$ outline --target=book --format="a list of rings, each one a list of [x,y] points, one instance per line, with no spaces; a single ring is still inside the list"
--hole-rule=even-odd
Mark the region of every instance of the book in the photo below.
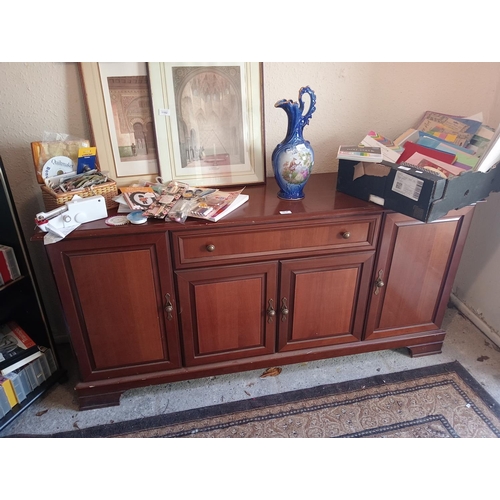
[[[397,145],[391,140],[381,135],[374,131],[369,131],[365,138],[361,142],[362,146],[373,147],[380,147],[382,152],[383,160],[388,161],[392,163],[397,163],[399,157],[403,151],[403,148]]]
[[[39,346],[40,351],[42,352],[46,359],[48,363],[50,370],[50,374],[56,373],[57,369],[57,364],[53,353],[51,349],[43,346]]]
[[[205,197],[202,201],[197,203],[188,213],[189,216],[214,222],[218,221],[229,214],[248,201],[250,195],[242,194],[241,191],[229,192],[216,191],[216,192]]]
[[[475,168],[476,171],[483,172],[487,172],[500,161],[500,125],[492,138],[489,142],[488,147],[484,152]]]
[[[31,368],[31,362],[23,367],[24,372],[26,375],[28,382],[30,386],[30,392],[34,390],[38,387],[39,384],[34,372]]]
[[[3,386],[0,385],[0,418],[2,417],[9,412],[12,408],[10,404],[7,396],[3,387]]]
[[[418,139],[417,143],[423,146],[440,151],[448,152],[453,154],[457,157],[453,163],[454,164],[466,169],[472,169],[478,162],[479,158],[472,149],[464,151],[467,148],[461,148],[455,145],[431,136],[423,135]]]
[[[489,126],[483,125],[473,137],[468,147],[472,150],[473,153],[479,157],[481,157],[487,149],[491,140],[492,140],[495,134],[495,129]]]
[[[26,369],[27,369],[28,376],[33,386],[34,383],[36,387],[42,384],[46,379],[39,359],[37,358],[27,365]]]
[[[42,355],[37,359],[40,361],[41,367],[46,381],[50,376],[51,376],[52,372],[46,356],[42,351]]]
[[[380,147],[371,147],[359,145],[353,146],[340,145],[338,150],[337,159],[344,159],[356,161],[371,162],[381,162],[383,159],[382,151]]]
[[[419,153],[415,153],[407,159],[404,163],[420,168],[445,178],[449,178],[451,176],[457,176],[466,171],[465,169],[456,166],[448,163],[442,162],[438,160]]]
[[[397,137],[393,142],[399,147],[403,147],[406,141],[418,142],[417,141],[420,136],[419,131],[413,128],[409,128],[411,129],[408,129]]]
[[[430,111],[426,111],[421,119],[414,128],[430,134],[437,137],[456,144],[460,146],[467,147],[473,137],[482,125],[481,122],[463,117]]]
[[[23,329],[14,321],[10,321],[0,326],[0,370],[3,375],[3,370],[15,363],[20,362],[25,358],[40,351],[35,343]]]
[[[8,378],[11,382],[17,399],[20,404],[28,395],[31,391],[31,388],[28,382],[27,378],[22,369],[19,369],[5,375],[5,378]]]
[[[398,162],[406,162],[408,158],[412,156],[415,152],[435,159],[447,163],[452,164],[456,161],[456,156],[455,154],[426,147],[414,142],[410,141],[406,141],[404,145],[404,150],[400,156]]]
[[[0,377],[0,386],[2,386],[4,390],[10,405],[12,407],[16,406],[19,402],[17,399],[11,380],[5,377],[1,376]]]

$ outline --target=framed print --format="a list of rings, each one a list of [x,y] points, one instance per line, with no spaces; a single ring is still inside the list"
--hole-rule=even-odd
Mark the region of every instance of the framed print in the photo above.
[[[217,186],[245,185],[265,182],[262,106],[261,64],[240,62],[228,63],[217,62],[203,63],[153,63],[148,63],[159,162],[163,178],[169,177],[192,185]]]
[[[101,171],[106,172],[120,185],[128,185],[137,180],[152,181],[160,174],[154,122],[152,114],[150,86],[146,63],[79,63],[92,135],[91,142],[97,147],[97,155]]]

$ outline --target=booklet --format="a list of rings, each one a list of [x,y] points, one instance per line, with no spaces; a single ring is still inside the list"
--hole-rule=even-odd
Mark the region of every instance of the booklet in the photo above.
[[[359,145],[357,146],[351,146],[341,145],[338,150],[337,159],[343,159],[356,161],[371,162],[381,162],[383,158],[381,147],[371,147]]]
[[[240,192],[225,193],[220,191],[208,196],[205,200],[198,203],[190,212],[190,216],[216,222],[224,217],[248,201],[249,196]]]
[[[248,201],[249,196],[242,193],[243,189],[235,191],[227,192],[216,189],[190,188],[176,204],[171,209],[168,214],[169,218],[177,222],[184,222],[187,217],[192,217],[206,220],[214,222],[218,221]],[[191,197],[190,192],[194,195]]]

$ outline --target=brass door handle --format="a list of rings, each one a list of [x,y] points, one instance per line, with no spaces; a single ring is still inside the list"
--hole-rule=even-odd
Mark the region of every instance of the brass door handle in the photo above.
[[[173,317],[172,314],[174,309],[172,304],[170,300],[170,294],[167,293],[165,296],[166,303],[164,309],[167,314],[167,320],[171,321]]]
[[[289,310],[287,306],[287,299],[285,298],[282,299],[281,314],[281,321],[285,321],[286,320],[289,313]]]
[[[211,252],[215,251],[215,245],[211,244],[210,244],[206,246],[206,250],[209,252]]]
[[[342,233],[342,238],[345,239],[349,239],[351,235],[352,234],[348,231],[346,231]]]
[[[273,320],[276,314],[276,312],[273,307],[273,300],[271,299],[269,299],[269,304],[266,312],[268,317],[268,323],[271,323]]]
[[[375,282],[375,289],[374,294],[377,295],[378,295],[381,288],[385,286],[385,284],[383,280],[382,279],[383,274],[383,270],[380,270],[378,274],[378,277],[376,281]]]

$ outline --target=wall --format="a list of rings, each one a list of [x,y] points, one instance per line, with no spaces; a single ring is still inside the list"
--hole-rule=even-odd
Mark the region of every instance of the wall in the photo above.
[[[359,142],[370,129],[393,139],[414,124],[426,109],[460,115],[470,115],[482,111],[485,123],[495,127],[500,123],[500,63],[318,63],[266,62],[263,67],[266,163],[266,175],[272,177],[271,154],[274,148],[285,136],[287,122],[285,113],[273,104],[283,98],[297,100],[299,88],[308,84],[317,94],[317,110],[303,133],[314,147],[316,160],[315,173],[335,171],[337,166],[336,153],[338,145]],[[0,155],[3,159],[26,237],[30,237],[34,229],[33,216],[43,208],[40,189],[36,181],[29,142],[43,139],[44,132],[63,132],[79,137],[89,136],[77,63],[14,63],[0,63],[0,106],[2,110],[0,134]],[[476,259],[478,250],[471,241],[461,265],[457,293],[481,309],[485,319],[498,330],[500,326],[500,318],[494,313],[498,289],[494,282],[500,261],[498,238],[490,238],[493,217],[499,202],[488,201],[480,207],[474,219],[472,232],[476,241],[488,241],[488,245],[481,245],[482,259]],[[44,296],[50,322],[56,337],[64,338],[66,329],[59,311],[59,303],[42,245],[29,242],[29,247]]]
[[[460,310],[480,328],[493,341],[500,347],[500,226],[499,222],[500,206],[500,193],[492,193],[485,203],[479,203],[476,208],[474,218],[453,288],[452,300],[456,307]]]

